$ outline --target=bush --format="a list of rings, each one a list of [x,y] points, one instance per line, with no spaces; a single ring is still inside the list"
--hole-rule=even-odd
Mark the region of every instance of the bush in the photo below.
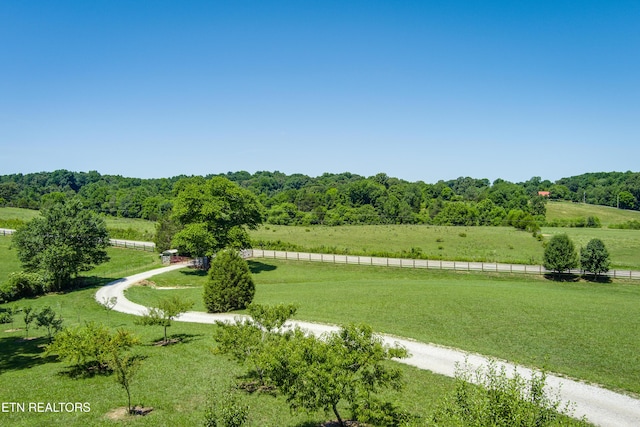
[[[46,290],[42,276],[36,273],[18,272],[9,274],[9,279],[0,286],[0,302],[6,302],[18,300],[24,298],[33,297],[44,294]]]
[[[433,416],[432,421],[434,426],[486,426],[533,427],[572,425],[584,426],[589,425],[583,420],[570,420],[561,414],[570,415],[570,404],[562,404],[558,395],[550,395],[545,391],[546,373],[534,374],[527,380],[514,371],[512,375],[508,375],[503,365],[499,370],[495,362],[491,362],[486,369],[472,370],[458,367],[455,377],[455,388],[452,394],[445,399]]]
[[[14,322],[13,321],[13,317],[11,313],[9,312],[0,312],[0,324],[5,324]]]
[[[246,423],[249,412],[249,407],[241,402],[238,397],[230,392],[220,394],[216,394],[212,393],[209,397],[205,414],[204,427],[240,427]]]
[[[209,272],[209,279],[204,287],[204,302],[209,312],[226,312],[245,308],[252,302],[255,292],[255,287],[247,262],[234,250],[223,250],[218,253],[212,262]]]
[[[609,225],[609,228],[616,229],[623,229],[640,230],[640,221],[636,220],[630,220],[626,222],[621,224],[615,224]]]

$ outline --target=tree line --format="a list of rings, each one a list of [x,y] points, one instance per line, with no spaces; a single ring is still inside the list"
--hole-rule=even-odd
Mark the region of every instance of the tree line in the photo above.
[[[546,199],[574,201],[630,209],[640,209],[640,173],[628,172],[589,173],[552,182],[536,176],[522,183],[514,183],[500,179],[493,181],[464,177],[430,184],[421,181],[410,182],[381,173],[374,176],[365,177],[347,172],[338,174],[326,173],[315,178],[302,174],[289,175],[279,172],[260,171],[253,174],[244,171],[200,177],[177,176],[169,178],[151,179],[130,178],[114,175],[101,175],[97,171],[81,172],[59,171],[6,175],[0,176],[0,206],[40,209],[66,196],[77,196],[85,206],[98,213],[127,218],[140,218],[155,221],[169,215],[173,208],[176,196],[186,181],[197,179],[207,180],[213,177],[224,177],[252,193],[265,208],[266,223],[286,225],[407,224],[425,223],[439,225],[513,225],[523,229],[534,220],[540,223],[544,220]],[[549,192],[548,196],[542,197],[537,194],[541,191]]]

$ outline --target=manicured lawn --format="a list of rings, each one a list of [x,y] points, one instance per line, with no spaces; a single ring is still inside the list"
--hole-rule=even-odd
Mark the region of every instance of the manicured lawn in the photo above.
[[[633,283],[554,282],[538,276],[498,275],[486,273],[461,273],[269,260],[251,261],[257,288],[255,301],[261,303],[295,303],[299,305],[297,319],[339,324],[351,322],[366,322],[378,331],[459,348],[532,366],[545,367],[552,371],[602,384],[611,388],[640,393],[640,386],[636,380],[640,375],[640,318],[637,314],[640,303],[640,284]],[[135,286],[127,291],[127,296],[137,302],[152,305],[161,298],[175,294],[195,302],[194,310],[204,310],[200,287],[174,290],[156,290]],[[166,286],[184,283],[194,284],[194,275],[177,272],[169,282],[160,276],[151,279]]]

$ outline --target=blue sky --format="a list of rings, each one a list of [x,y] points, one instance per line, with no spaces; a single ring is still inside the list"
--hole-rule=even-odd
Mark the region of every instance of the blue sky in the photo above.
[[[382,172],[411,181],[433,182],[464,176],[521,182],[535,176],[552,180],[587,172],[640,170],[640,4],[637,0],[513,1],[99,1],[35,1],[7,0],[0,2],[0,175],[65,169],[144,178],[259,170],[317,175],[347,171],[367,176]]]

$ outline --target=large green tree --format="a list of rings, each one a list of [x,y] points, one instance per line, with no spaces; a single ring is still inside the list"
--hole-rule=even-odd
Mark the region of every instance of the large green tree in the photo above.
[[[601,274],[609,271],[609,254],[604,244],[600,239],[595,238],[590,240],[586,246],[581,248],[580,253],[580,265],[583,270],[593,273],[597,277]]]
[[[13,243],[24,269],[29,272],[39,272],[45,281],[49,290],[58,291],[68,287],[72,280],[79,272],[87,271],[95,266],[108,260],[106,249],[109,245],[109,238],[105,221],[95,213],[85,208],[79,200],[74,198],[61,201],[51,205],[42,211],[40,216],[35,218],[17,230],[13,237]]]
[[[201,178],[188,178],[176,184],[177,193],[173,208],[173,218],[185,227],[176,233],[173,240],[175,247],[198,257],[211,256],[225,247],[246,248],[251,245],[246,228],[255,229],[263,222],[263,208],[254,194],[223,177],[214,177],[208,180]]]
[[[546,246],[543,257],[544,261],[544,267],[548,270],[554,271],[557,274],[570,269],[578,267],[578,256],[575,247],[573,243],[567,234],[559,234],[553,236]]]

